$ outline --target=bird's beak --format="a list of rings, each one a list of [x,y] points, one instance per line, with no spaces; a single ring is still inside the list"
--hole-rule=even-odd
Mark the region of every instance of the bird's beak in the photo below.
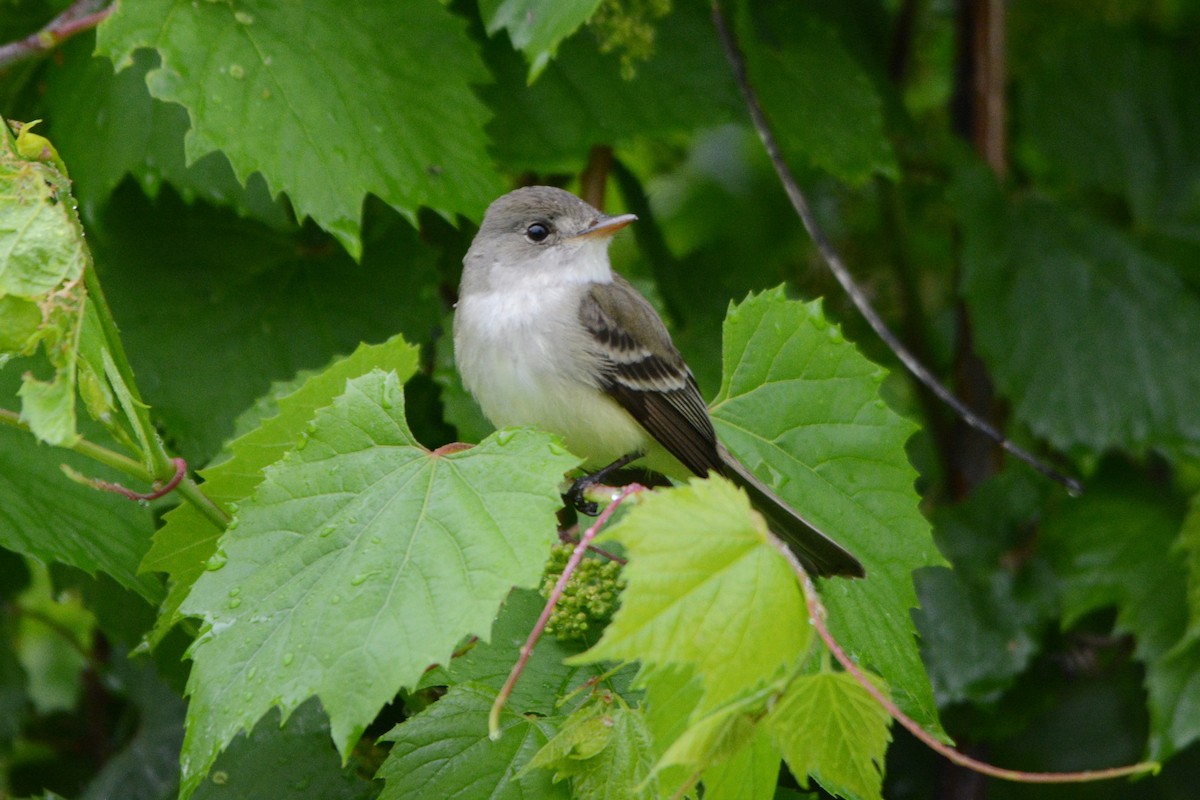
[[[574,235],[570,239],[581,239],[595,237],[606,237],[610,236],[631,223],[637,220],[636,215],[629,214],[614,216],[606,216],[582,231]]]

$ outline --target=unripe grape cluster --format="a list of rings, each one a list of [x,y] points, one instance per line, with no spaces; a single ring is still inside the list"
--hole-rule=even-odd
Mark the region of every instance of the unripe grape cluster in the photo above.
[[[546,632],[562,641],[584,640],[588,631],[594,626],[598,629],[608,622],[615,608],[619,594],[624,587],[620,563],[588,553],[581,561],[569,579],[546,627]],[[546,566],[540,591],[543,597],[549,598],[575,547],[569,543],[555,544]]]

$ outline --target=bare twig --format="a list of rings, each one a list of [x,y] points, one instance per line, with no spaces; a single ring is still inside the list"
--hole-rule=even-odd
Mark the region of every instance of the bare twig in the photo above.
[[[1077,495],[1082,493],[1083,487],[1078,481],[1061,473],[1011,441],[965,405],[918,360],[888,328],[854,280],[834,246],[819,225],[812,210],[783,157],[755,92],[749,82],[744,58],[717,0],[711,0],[712,17],[721,43],[756,130],[790,200],[822,257],[859,312],[880,338],[915,377],[973,428],[986,436],[1008,452]]]
[[[114,6],[106,4],[107,0],[77,0],[40,30],[22,39],[0,46],[0,72],[20,62],[34,58],[52,50],[68,39],[82,32],[94,28],[112,12]]]
[[[837,661],[871,696],[894,719],[925,745],[956,765],[990,777],[1021,783],[1054,784],[1092,782],[1119,778],[1158,771],[1160,765],[1156,762],[1145,762],[1113,768],[1072,772],[1032,772],[1002,768],[971,757],[938,740],[904,712],[877,686],[868,678],[834,638],[826,624],[827,612],[811,579],[793,553],[782,541],[775,539],[775,547],[789,563],[803,588],[810,621],[821,639]]]
[[[542,612],[522,647],[517,661],[501,689],[489,713],[489,737],[494,740],[500,737],[500,715],[552,614],[565,589],[566,585],[599,531],[621,504],[630,496],[645,491],[645,487],[635,483],[624,486],[612,501],[599,515],[594,522],[581,536],[567,564],[559,578]]]

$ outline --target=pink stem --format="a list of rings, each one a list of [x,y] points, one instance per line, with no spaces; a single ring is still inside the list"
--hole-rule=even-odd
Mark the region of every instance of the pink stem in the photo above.
[[[489,737],[494,740],[500,737],[500,715],[519,678],[565,589],[567,583],[581,561],[591,542],[623,501],[630,496],[646,490],[642,485],[634,483],[623,487],[609,505],[604,508],[595,521],[583,534],[573,551],[572,555],[554,587],[541,614],[520,650],[520,655],[498,695],[489,713]]]
[[[121,484],[97,479],[90,480],[90,484],[97,489],[117,494],[134,501],[148,501],[160,498],[174,490],[182,480],[187,471],[187,462],[182,458],[177,457],[171,460],[176,470],[172,478],[164,484],[155,481],[153,491],[146,493],[139,493],[129,489]]]
[[[1031,772],[1001,768],[973,758],[936,739],[905,713],[865,675],[834,638],[825,623],[827,612],[823,605],[812,581],[792,552],[781,542],[776,541],[777,548],[789,562],[802,585],[811,622],[828,649],[847,672],[898,722],[924,744],[954,764],[987,776],[1014,782],[1048,784],[1089,782],[1119,778],[1157,770],[1160,766],[1153,761],[1106,769],[1072,772]]]

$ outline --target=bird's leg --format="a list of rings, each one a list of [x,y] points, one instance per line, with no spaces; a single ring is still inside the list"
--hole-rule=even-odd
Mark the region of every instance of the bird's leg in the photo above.
[[[602,482],[612,473],[621,469],[644,455],[642,451],[635,451],[621,457],[597,471],[586,475],[576,480],[564,496],[564,500],[579,512],[591,516],[595,516],[599,510],[597,502],[586,500],[585,493],[589,488]]]

